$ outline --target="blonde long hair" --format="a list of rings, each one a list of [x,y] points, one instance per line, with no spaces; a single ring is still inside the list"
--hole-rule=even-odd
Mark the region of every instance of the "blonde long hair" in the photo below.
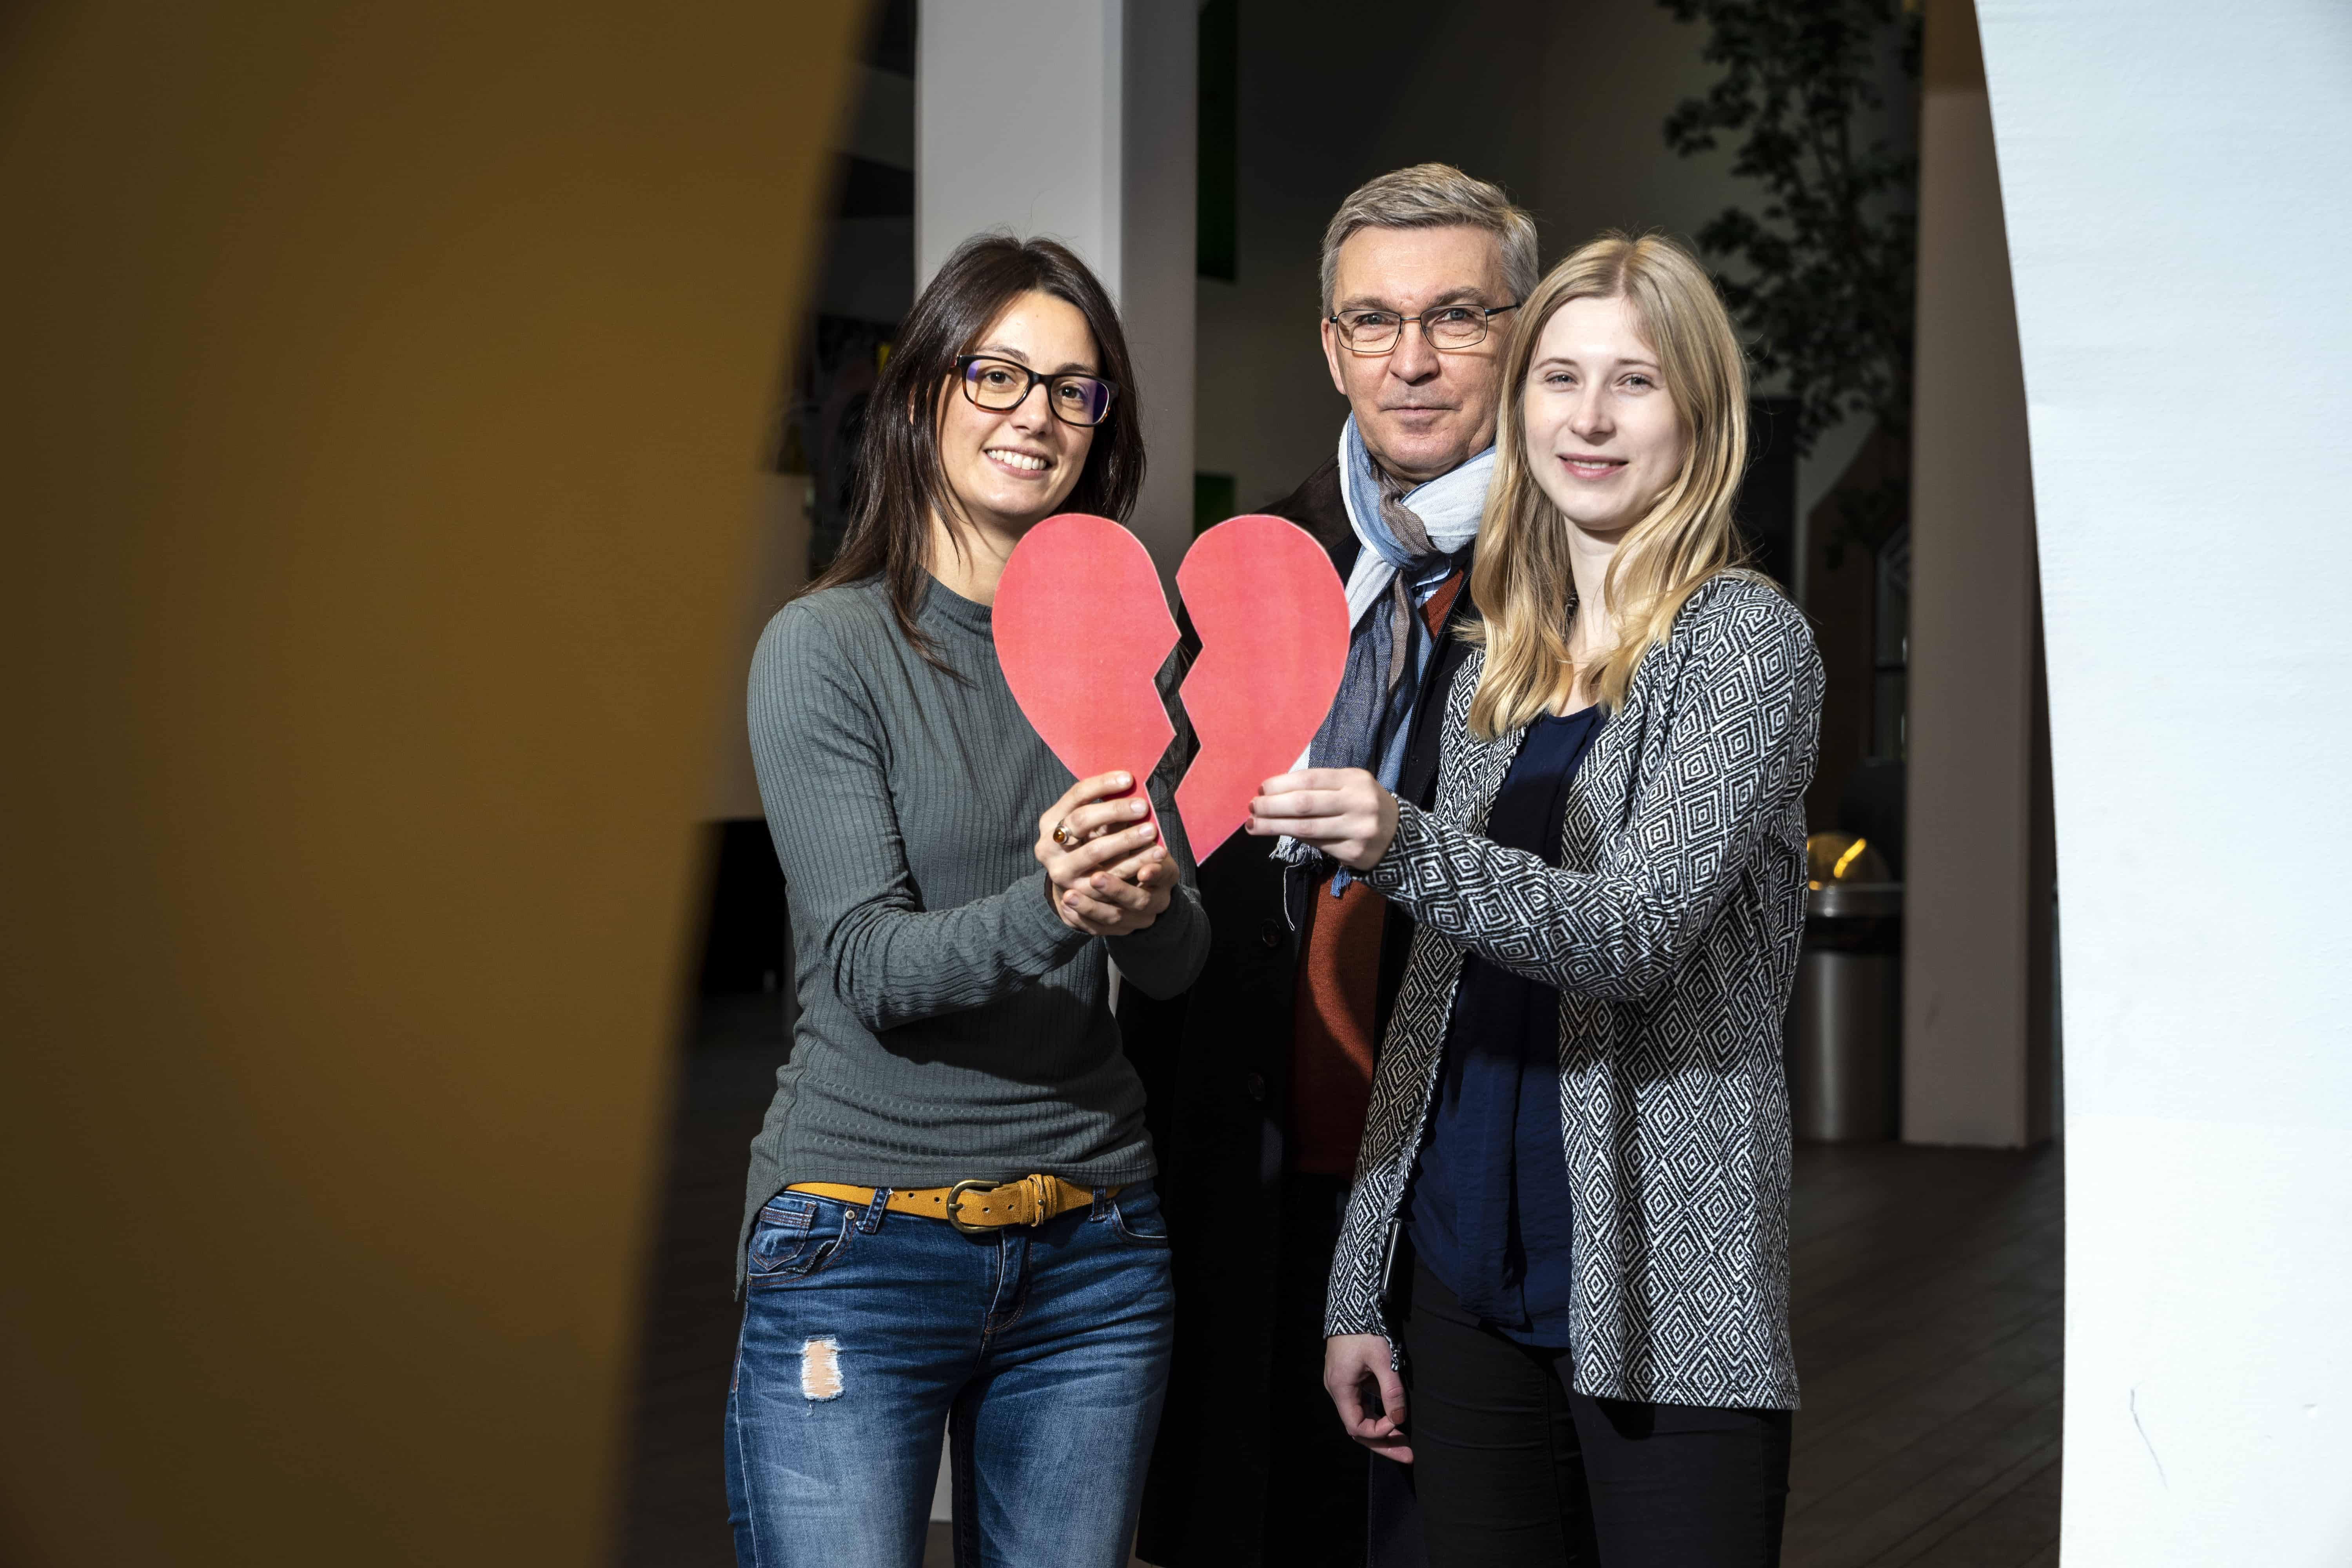
[[[1624,297],[1639,319],[1685,432],[1685,448],[1677,477],[1621,542],[1604,576],[1602,594],[1618,632],[1617,643],[1581,671],[1605,710],[1619,708],[1643,656],[1666,638],[1681,605],[1709,578],[1739,563],[1731,505],[1748,458],[1748,413],[1743,356],[1723,305],[1707,274],[1685,249],[1661,236],[1609,233],[1583,247],[1550,270],[1526,302],[1507,363],[1498,421],[1497,464],[1488,490],[1470,584],[1485,623],[1468,633],[1487,648],[1484,669],[1468,715],[1472,732],[1484,740],[1529,722],[1573,691],[1579,673],[1570,656],[1569,608],[1575,601],[1568,523],[1537,484],[1528,460],[1522,416],[1526,382],[1539,338],[1552,315],[1572,299]]]

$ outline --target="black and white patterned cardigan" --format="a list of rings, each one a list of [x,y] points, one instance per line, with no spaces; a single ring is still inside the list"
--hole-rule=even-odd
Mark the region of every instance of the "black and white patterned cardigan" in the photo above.
[[[1806,901],[1803,796],[1814,766],[1823,678],[1804,616],[1764,581],[1726,573],[1691,595],[1664,642],[1649,652],[1570,786],[1560,868],[1480,836],[1524,731],[1478,742],[1466,726],[1484,653],[1465,658],[1447,701],[1434,809],[1402,803],[1395,841],[1365,879],[1413,915],[1417,927],[1381,1051],[1328,1300],[1328,1334],[1384,1332],[1383,1257],[1434,1097],[1448,1019],[1465,951],[1559,989],[1560,1088],[1567,1158],[1575,1196],[1571,1360],[1575,1388],[1592,1396],[1703,1405],[1793,1408],[1799,1398],[1788,1327],[1789,1121],[1780,1040]]]

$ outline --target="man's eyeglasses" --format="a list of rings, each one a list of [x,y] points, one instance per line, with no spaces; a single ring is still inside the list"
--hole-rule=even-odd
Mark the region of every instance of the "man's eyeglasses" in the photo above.
[[[1430,347],[1442,352],[1462,351],[1477,345],[1487,337],[1490,318],[1519,308],[1517,302],[1491,308],[1465,304],[1438,306],[1411,317],[1382,310],[1343,310],[1328,317],[1345,347],[1354,353],[1369,355],[1389,353],[1397,345],[1406,326],[1418,322]]]
[[[1015,362],[986,355],[968,354],[955,358],[964,395],[975,405],[992,411],[1011,410],[1023,403],[1040,382],[1047,387],[1046,405],[1055,417],[1069,425],[1083,427],[1097,426],[1108,415],[1118,392],[1116,384],[1097,376],[1080,374],[1041,374]]]

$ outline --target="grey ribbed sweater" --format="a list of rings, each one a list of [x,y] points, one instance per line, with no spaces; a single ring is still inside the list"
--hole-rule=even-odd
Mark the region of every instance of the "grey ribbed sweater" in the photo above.
[[[1045,1172],[1093,1185],[1136,1182],[1154,1173],[1139,1078],[1124,1057],[1108,998],[1107,958],[1115,958],[1126,982],[1158,998],[1190,985],[1208,952],[1208,931],[1181,842],[1171,844],[1184,874],[1168,909],[1150,929],[1110,941],[1087,938],[1060,922],[1033,850],[1038,817],[1073,781],[1014,703],[995,657],[989,610],[932,582],[917,618],[963,681],[929,666],[896,627],[883,582],[875,579],[808,595],[783,607],[764,628],[747,690],[750,736],[766,816],[787,885],[801,1011],[792,1053],[751,1158],[745,1219],[789,1183],[815,1180],[913,1188]]]

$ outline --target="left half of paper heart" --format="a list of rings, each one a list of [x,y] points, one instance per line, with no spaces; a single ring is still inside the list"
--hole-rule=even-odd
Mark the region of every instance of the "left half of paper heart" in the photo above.
[[[1162,758],[1175,732],[1158,689],[1157,677],[1179,637],[1149,551],[1129,531],[1109,519],[1074,512],[1046,519],[1031,528],[1011,553],[1001,578],[991,616],[994,642],[1006,681],[1024,713],[1057,758],[1079,779],[1121,769],[1132,774],[1139,789]]]

